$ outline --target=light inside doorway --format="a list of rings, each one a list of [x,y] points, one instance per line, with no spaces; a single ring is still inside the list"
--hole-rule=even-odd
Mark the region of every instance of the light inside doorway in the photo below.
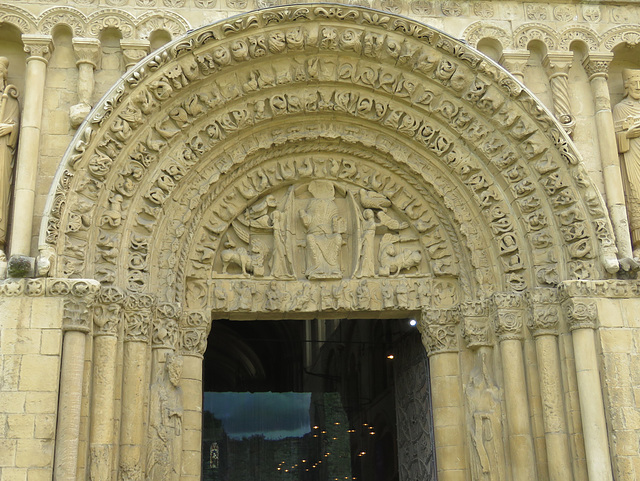
[[[211,481],[261,481],[280,480],[325,481],[347,480],[390,481],[406,479],[399,467],[398,446],[410,436],[408,422],[397,410],[396,396],[401,395],[396,379],[415,364],[416,343],[421,348],[419,334],[406,320],[360,320],[259,321],[214,321],[204,364],[203,436],[202,478]],[[421,392],[416,394],[424,403],[424,415],[430,418],[427,393]]]

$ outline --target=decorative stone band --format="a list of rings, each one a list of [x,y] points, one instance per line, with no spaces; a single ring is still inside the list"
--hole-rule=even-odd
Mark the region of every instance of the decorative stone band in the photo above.
[[[153,296],[146,294],[131,294],[126,299],[124,303],[124,342],[148,342],[152,314],[152,310],[155,300]]]
[[[596,328],[598,316],[596,303],[592,301],[580,299],[569,299],[564,304],[565,311],[567,316],[568,324],[571,331],[578,329],[594,329]]]
[[[492,298],[493,313],[495,332],[499,341],[510,340],[521,340],[523,337],[523,327],[528,305],[527,299],[525,295],[512,292],[505,292],[501,293],[495,293]]]
[[[48,35],[28,34],[22,34],[22,40],[24,44],[24,51],[30,55],[27,60],[34,58],[47,63],[53,50],[52,36]]]
[[[634,280],[574,280],[572,281],[565,281],[561,283],[558,290],[561,301],[571,298],[580,297],[628,298],[640,297],[640,281]]]
[[[479,301],[473,301],[465,302],[460,304],[460,312],[463,320],[461,326],[462,332],[462,336],[469,348],[473,349],[486,346],[490,346],[493,344],[489,327],[489,318],[490,312],[488,300],[481,300]]]
[[[159,348],[176,349],[178,345],[178,340],[179,328],[178,324],[182,311],[181,307],[179,303],[159,303],[156,307],[152,327],[151,342],[152,348],[157,349]]]
[[[183,314],[180,324],[180,352],[184,355],[203,357],[205,351],[207,346],[207,340],[211,327],[211,315],[209,311],[188,311]]]
[[[422,340],[429,356],[447,352],[457,352],[459,347],[457,327],[460,320],[460,314],[458,308],[444,309],[431,309],[424,309],[418,326],[422,336]]]
[[[549,335],[558,335],[559,322],[560,317],[559,295],[557,289],[547,288],[539,288],[531,291],[531,298],[533,305],[532,315],[528,320],[528,327],[534,336]]]
[[[121,310],[125,295],[122,289],[112,286],[101,287],[94,307],[94,315],[93,319],[94,325],[94,336],[118,336],[118,329],[121,317]]]

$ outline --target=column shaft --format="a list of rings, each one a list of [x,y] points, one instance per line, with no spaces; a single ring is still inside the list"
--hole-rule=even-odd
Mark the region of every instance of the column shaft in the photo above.
[[[39,38],[36,46],[26,45],[25,49],[33,54],[27,60],[24,100],[16,165],[16,172],[14,194],[13,219],[11,234],[11,255],[30,255],[30,250],[37,175],[45,83],[47,67],[47,61],[44,55],[49,53],[50,39]]]
[[[601,60],[586,58],[585,68],[590,75],[590,82],[595,104],[595,119],[598,135],[598,140],[604,180],[607,206],[610,213],[616,239],[617,246],[620,258],[632,258],[632,249],[623,186],[622,177],[617,145],[606,72],[611,58]]]
[[[573,477],[567,430],[567,425],[563,400],[562,377],[556,335],[541,335],[536,337],[536,349],[539,369],[541,393],[543,404],[543,414],[545,435],[550,481],[572,481]]]
[[[181,465],[182,465],[180,481],[199,481],[201,476],[202,417],[202,356],[184,355],[183,367],[183,375],[181,383],[183,394],[183,443]]]
[[[63,342],[63,347],[61,365],[61,374],[55,454],[54,481],[76,481],[80,427],[80,422],[85,355],[85,332],[75,331],[65,331]]]
[[[580,328],[572,331],[572,337],[574,348],[579,395],[588,473],[590,481],[609,481],[613,480],[602,392],[597,360],[597,354],[594,329],[588,328]]]
[[[511,456],[512,478],[519,481],[536,481],[536,468],[529,416],[529,407],[524,368],[524,362],[521,341],[513,339],[505,339],[500,342],[503,369],[508,429],[508,436]]]

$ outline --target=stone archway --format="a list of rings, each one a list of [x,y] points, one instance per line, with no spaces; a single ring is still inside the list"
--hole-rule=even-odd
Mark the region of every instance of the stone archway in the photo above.
[[[577,152],[553,117],[507,72],[465,44],[417,22],[368,9],[327,5],[269,8],[193,31],[163,48],[128,72],[95,108],[60,165],[48,202],[41,235],[42,249],[57,253],[54,276],[96,278],[103,285],[95,317],[94,367],[112,374],[95,379],[91,413],[108,413],[92,420],[90,446],[92,471],[99,480],[116,468],[121,479],[140,479],[148,454],[145,429],[149,413],[144,411],[152,380],[160,379],[167,353],[180,351],[185,358],[182,382],[185,427],[182,444],[180,479],[198,479],[201,360],[212,315],[242,318],[333,315],[341,312],[392,313],[421,311],[424,342],[432,358],[431,374],[434,390],[438,463],[441,479],[453,479],[473,470],[503,472],[510,465],[515,479],[535,479],[536,455],[531,436],[522,347],[531,289],[536,305],[558,307],[556,285],[569,279],[601,279],[617,269],[611,226],[602,199],[583,168]],[[484,445],[482,423],[502,424],[501,385],[504,384],[508,427],[504,444]],[[496,334],[506,361],[503,384],[497,379],[489,318],[496,318]],[[118,362],[113,346],[122,344],[122,400],[113,399]],[[493,412],[477,426],[464,421],[487,404]],[[562,467],[571,464],[565,430],[560,452]],[[462,350],[459,329],[462,314],[466,346]],[[477,368],[468,369],[470,355]]]

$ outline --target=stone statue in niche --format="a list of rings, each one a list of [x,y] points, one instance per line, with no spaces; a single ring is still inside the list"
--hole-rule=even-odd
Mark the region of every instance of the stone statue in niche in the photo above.
[[[346,231],[346,224],[344,218],[339,215],[338,206],[335,200],[335,188],[332,182],[324,180],[315,180],[309,184],[308,189],[313,197],[309,202],[306,209],[300,209],[299,214],[306,231],[306,258],[307,262],[305,274],[310,279],[341,279],[343,275],[340,263],[340,255],[343,242],[343,235]]]
[[[471,378],[465,390],[468,404],[471,439],[471,465],[472,479],[480,481],[505,481],[504,462],[504,451],[500,402],[500,391],[493,381],[491,376],[489,363],[490,357],[489,348],[479,348],[476,364],[471,372]]]
[[[359,248],[360,249],[357,266],[355,273],[355,277],[359,278],[364,277],[375,277],[375,245],[376,223],[374,211],[370,209],[365,209],[363,213],[363,217],[361,225]]]
[[[623,69],[623,78],[625,89],[625,98],[613,107],[613,116],[618,144],[618,149],[621,155],[623,163],[623,174],[625,178],[626,203],[628,212],[633,246],[633,254],[635,258],[640,258],[640,69]]]
[[[414,267],[418,267],[422,258],[421,251],[408,248],[399,249],[397,245],[404,240],[398,235],[388,233],[383,235],[379,249],[379,276],[398,276],[402,271],[410,269]]]
[[[179,481],[180,475],[182,444],[182,424],[183,418],[182,391],[179,385],[182,373],[182,358],[170,352],[166,356],[163,368],[159,370],[158,377],[151,387],[149,414],[149,439],[146,481]]]
[[[7,232],[11,181],[19,129],[19,106],[17,100],[18,92],[16,87],[8,83],[8,74],[9,60],[5,57],[0,57],[0,174],[0,262],[5,256],[5,248]]]
[[[271,260],[271,276],[278,278],[289,278],[293,277],[293,270],[292,253],[288,245],[289,240],[286,228],[286,214],[277,210],[271,213],[271,226],[273,230],[273,235],[274,243],[273,252]]]

